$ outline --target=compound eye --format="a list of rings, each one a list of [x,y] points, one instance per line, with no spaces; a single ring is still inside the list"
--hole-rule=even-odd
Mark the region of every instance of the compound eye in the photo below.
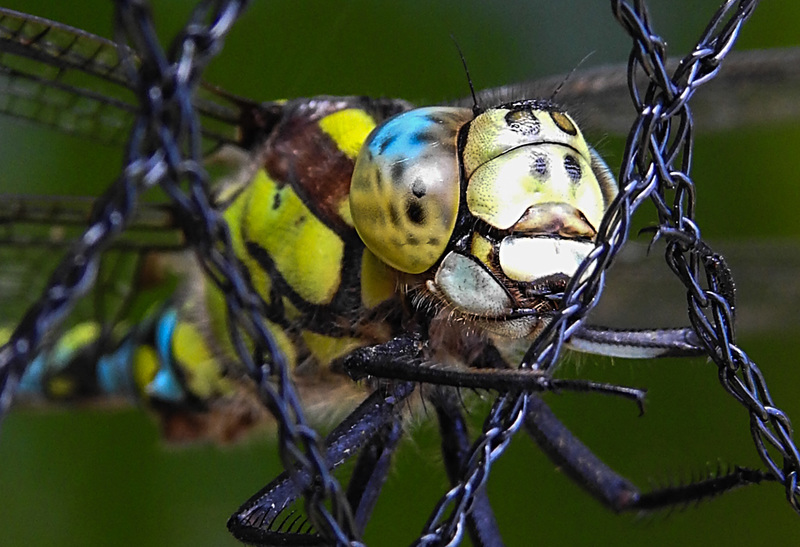
[[[458,130],[473,117],[469,109],[442,107],[429,107],[410,111],[394,117],[375,129],[367,138],[356,161],[350,189],[350,208],[356,230],[367,247],[381,260],[397,270],[412,274],[422,273],[432,267],[442,256],[454,229],[458,213],[460,192],[457,142]]]

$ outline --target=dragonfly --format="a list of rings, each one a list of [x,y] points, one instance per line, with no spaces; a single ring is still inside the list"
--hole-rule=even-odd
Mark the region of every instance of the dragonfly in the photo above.
[[[63,204],[69,202],[59,201],[60,205],[54,208],[49,209],[46,205],[39,210],[47,212],[47,211],[51,211],[45,215],[51,224],[59,224],[55,219],[58,213],[63,214],[67,210],[67,206]],[[171,435],[192,435],[197,434],[197,430],[184,424],[179,425],[181,426],[173,426],[175,429],[170,430],[168,425],[167,427],[168,437],[171,433]],[[404,110],[409,108],[404,102],[400,102],[396,103],[387,102],[391,107],[398,108],[398,110]],[[15,214],[22,216],[26,215],[31,216],[31,213],[35,213],[35,211],[29,207],[28,209],[23,209],[21,213],[19,208],[17,209]],[[583,81],[578,77],[573,77],[571,85],[576,86],[572,89],[579,89],[579,84]],[[563,91],[563,96],[569,99],[570,87],[566,87]],[[232,432],[228,431],[222,433],[223,436],[230,435],[238,436],[238,431],[234,431]],[[145,218],[146,219],[140,219],[138,227],[147,225],[149,221]],[[68,29],[65,29],[62,27],[57,27],[55,34],[59,34],[60,31],[72,32]],[[229,419],[224,425],[236,424],[236,419]],[[234,193],[244,191],[246,191],[234,185],[233,190]],[[209,138],[219,140],[221,135],[215,133]],[[131,242],[131,245],[139,244],[141,240],[135,239]],[[135,264],[133,268],[144,268],[139,264]],[[154,331],[159,329],[155,326],[149,326],[146,328],[152,328]],[[407,266],[400,264],[401,265],[394,264],[399,267],[398,269],[404,268]],[[213,107],[209,106],[208,108],[210,111],[217,112]],[[100,43],[99,40],[92,38],[92,42],[96,43]],[[507,92],[510,93],[518,93],[515,91],[500,91],[503,93]],[[246,189],[253,184],[249,180]],[[237,118],[234,117],[228,117],[229,122],[230,121]],[[204,435],[207,429],[200,428]],[[150,248],[157,248],[159,247],[150,244]],[[163,224],[166,222],[162,219],[160,220],[156,219]],[[379,106],[383,106],[383,103],[374,103]],[[220,197],[220,203],[223,203],[224,199]],[[161,251],[162,255],[166,249],[159,249]],[[388,256],[383,257],[388,260],[390,257]],[[269,519],[262,521],[265,522],[269,522]],[[108,104],[101,101],[103,105]],[[348,103],[348,106],[353,106],[352,104]],[[24,18],[27,22],[30,19]],[[57,122],[56,125],[60,125],[60,122]],[[156,208],[156,214],[158,214],[158,210]],[[173,289],[176,285],[171,285]],[[597,74],[592,77],[596,78]],[[36,205],[41,205],[41,203],[38,204],[34,203]],[[255,266],[251,266],[251,268],[255,268]],[[140,322],[139,327],[142,328]],[[96,115],[93,112],[92,116]],[[65,129],[65,126],[60,128]],[[405,272],[408,273],[414,273],[412,272]],[[376,107],[373,104],[372,107]],[[565,123],[562,119],[562,123]],[[166,269],[169,270],[169,267]],[[36,216],[35,214],[32,216]],[[189,427],[189,429],[185,428]]]

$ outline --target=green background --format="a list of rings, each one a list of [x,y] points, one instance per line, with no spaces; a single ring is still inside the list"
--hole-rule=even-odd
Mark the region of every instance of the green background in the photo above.
[[[449,35],[454,35],[466,55],[475,85],[484,88],[568,71],[592,51],[586,66],[626,60],[629,41],[612,17],[607,2],[281,2],[257,2],[235,27],[222,54],[209,69],[207,79],[241,95],[264,99],[330,94],[357,94],[402,97],[421,104],[465,96],[468,92],[463,71]],[[163,444],[150,417],[136,410],[13,411],[0,428],[0,545],[235,545],[224,526],[229,513],[280,470],[274,442],[263,437],[230,447],[170,447]],[[746,412],[718,385],[716,368],[702,360],[637,362],[576,357],[561,367],[564,374],[649,388],[646,415],[640,419],[630,403],[600,397],[565,394],[547,397],[557,413],[596,453],[639,485],[676,483],[719,463],[759,466]],[[800,534],[800,521],[785,502],[781,487],[773,484],[748,488],[686,510],[640,517],[615,515],[584,494],[545,459],[528,438],[520,434],[494,468],[488,490],[508,545],[684,545],[693,544],[746,545],[789,544]],[[698,219],[705,236],[731,247],[769,239],[797,244],[800,231],[797,148],[800,144],[800,124],[790,121],[780,125],[698,136],[693,174],[698,184]],[[5,119],[0,127],[0,191],[92,194],[113,179],[120,166],[119,152]],[[370,545],[403,545],[417,535],[445,487],[435,427],[422,413],[414,418],[413,437],[404,443],[365,538]],[[778,284],[762,284],[779,295],[746,294],[746,283],[739,284],[741,299],[773,299],[795,322],[756,321],[737,340],[763,369],[776,403],[792,417],[800,417],[800,369],[795,365],[800,330],[790,295],[798,282],[793,269]],[[744,30],[739,46],[744,49],[800,44],[800,6],[790,2],[765,2]],[[686,53],[719,2],[650,2],[656,27],[667,38],[672,54]],[[18,0],[5,5],[109,35],[111,3]],[[190,2],[158,2],[154,11],[165,38],[181,26]],[[598,147],[616,171],[625,140],[600,133]],[[788,253],[763,262],[762,282],[772,270],[798,261]],[[472,414],[479,425],[487,405],[478,403]],[[660,308],[667,296],[652,294],[652,309]],[[655,272],[665,268],[657,256],[649,264]]]

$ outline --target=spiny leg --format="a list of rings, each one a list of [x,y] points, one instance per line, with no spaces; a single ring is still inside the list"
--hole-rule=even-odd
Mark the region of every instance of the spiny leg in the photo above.
[[[471,445],[466,423],[454,390],[450,389],[436,389],[429,398],[435,408],[439,423],[442,441],[442,452],[446,470],[451,484],[455,485],[461,476],[465,461],[469,457]],[[473,544],[477,547],[499,547],[503,545],[501,535],[486,490],[483,489],[475,495],[470,513],[467,516],[467,527]]]
[[[737,466],[728,472],[686,484],[641,493],[636,486],[604,463],[560,422],[545,403],[539,398],[534,396],[530,398],[525,424],[526,430],[552,462],[567,474],[573,481],[607,507],[615,512],[653,510],[712,498],[738,487],[776,479],[766,472]]]
[[[417,339],[409,336],[399,336],[383,344],[357,349],[344,358],[338,365],[356,381],[369,376],[462,388],[493,390],[501,392],[520,391],[540,392],[545,391],[568,391],[593,392],[624,397],[635,401],[642,411],[645,392],[639,389],[578,379],[557,379],[530,369],[510,369],[493,348],[489,347],[477,361],[488,368],[447,367],[425,361]]]
[[[356,532],[361,536],[371,515],[387,477],[393,455],[403,434],[402,419],[398,414],[394,419],[387,423],[362,449],[348,485],[347,497],[353,512]]]
[[[236,538],[249,544],[260,545],[323,545],[324,540],[303,526],[300,518],[290,521],[291,514],[278,521],[281,515],[315,479],[300,470],[292,474],[285,471],[274,480],[244,503],[229,519],[228,528]],[[336,468],[396,422],[405,401],[414,391],[415,384],[408,382],[397,382],[379,389],[368,397],[329,434],[326,440],[326,460],[330,470]],[[366,497],[366,501],[358,500],[357,510],[368,513],[371,509],[369,500],[377,496],[377,492],[370,491]],[[363,476],[372,474],[367,470],[360,470],[359,474]],[[378,480],[382,471],[376,466]],[[375,481],[368,478],[366,482],[374,485]]]

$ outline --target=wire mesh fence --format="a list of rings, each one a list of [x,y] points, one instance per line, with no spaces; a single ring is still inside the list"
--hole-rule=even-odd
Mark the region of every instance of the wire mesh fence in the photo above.
[[[749,410],[754,443],[765,464],[785,487],[788,502],[798,512],[797,474],[800,464],[790,422],[784,413],[774,406],[759,368],[734,344],[732,275],[724,261],[703,242],[693,218],[695,203],[695,186],[689,174],[692,149],[692,120],[689,102],[695,90],[714,76],[758,2],[726,2],[713,17],[691,53],[684,57],[676,73],[670,74],[666,67],[666,44],[651,26],[645,3],[611,2],[614,14],[634,41],[628,67],[632,98],[639,116],[630,130],[619,181],[621,192],[607,212],[599,231],[597,247],[574,277],[564,297],[564,308],[559,316],[532,345],[521,366],[551,372],[556,365],[561,348],[600,296],[604,273],[628,238],[631,215],[650,196],[658,211],[660,224],[655,236],[669,239],[666,256],[669,266],[687,287],[690,319],[719,370],[721,385]],[[499,396],[479,438],[461,482],[443,498],[419,544],[440,545],[460,536],[473,496],[485,483],[491,466],[524,421],[528,394]],[[650,82],[644,90],[635,86],[638,71],[646,73]],[[770,454],[769,447],[777,451],[777,459]],[[669,205],[668,194],[675,196]]]
[[[118,2],[119,40],[128,43],[143,61],[137,71],[129,66],[129,77],[137,82],[141,104],[127,152],[127,167],[122,177],[96,209],[95,221],[71,256],[52,277],[47,294],[26,317],[0,355],[2,409],[7,409],[24,365],[32,358],[44,333],[60,320],[94,280],[98,254],[123,230],[141,191],[159,183],[175,201],[182,227],[201,258],[207,273],[227,296],[228,311],[237,326],[230,333],[240,359],[259,386],[265,405],[274,413],[280,426],[281,455],[286,469],[298,469],[319,480],[306,488],[307,511],[320,535],[341,544],[354,542],[348,505],[337,482],[327,470],[318,434],[307,424],[280,354],[264,323],[261,305],[236,266],[225,224],[209,203],[207,177],[203,169],[199,127],[191,100],[192,90],[209,59],[221,47],[227,32],[245,5],[241,2],[213,2],[199,8],[168,55],[161,51],[145,6],[137,2]],[[786,487],[789,500],[796,509],[798,456],[787,418],[777,409],[755,364],[733,342],[733,302],[728,302],[731,280],[723,259],[706,247],[693,220],[695,190],[690,175],[693,124],[689,108],[692,93],[719,70],[739,31],[754,7],[755,2],[729,2],[716,14],[696,46],[674,75],[665,70],[665,46],[652,29],[643,4],[614,2],[614,13],[635,41],[629,67],[632,79],[640,70],[649,76],[648,88],[631,90],[640,115],[631,131],[620,181],[621,193],[601,229],[600,243],[567,293],[561,316],[527,353],[524,365],[551,374],[564,342],[600,295],[604,272],[627,237],[630,216],[649,196],[655,204],[661,221],[656,236],[668,241],[667,255],[670,266],[688,287],[692,322],[719,368],[721,383],[750,412],[754,441],[765,464]],[[519,426],[527,404],[527,394],[506,394],[497,398],[460,484],[445,496],[418,543],[443,545],[459,537],[472,496],[487,479],[492,462],[499,456]]]

